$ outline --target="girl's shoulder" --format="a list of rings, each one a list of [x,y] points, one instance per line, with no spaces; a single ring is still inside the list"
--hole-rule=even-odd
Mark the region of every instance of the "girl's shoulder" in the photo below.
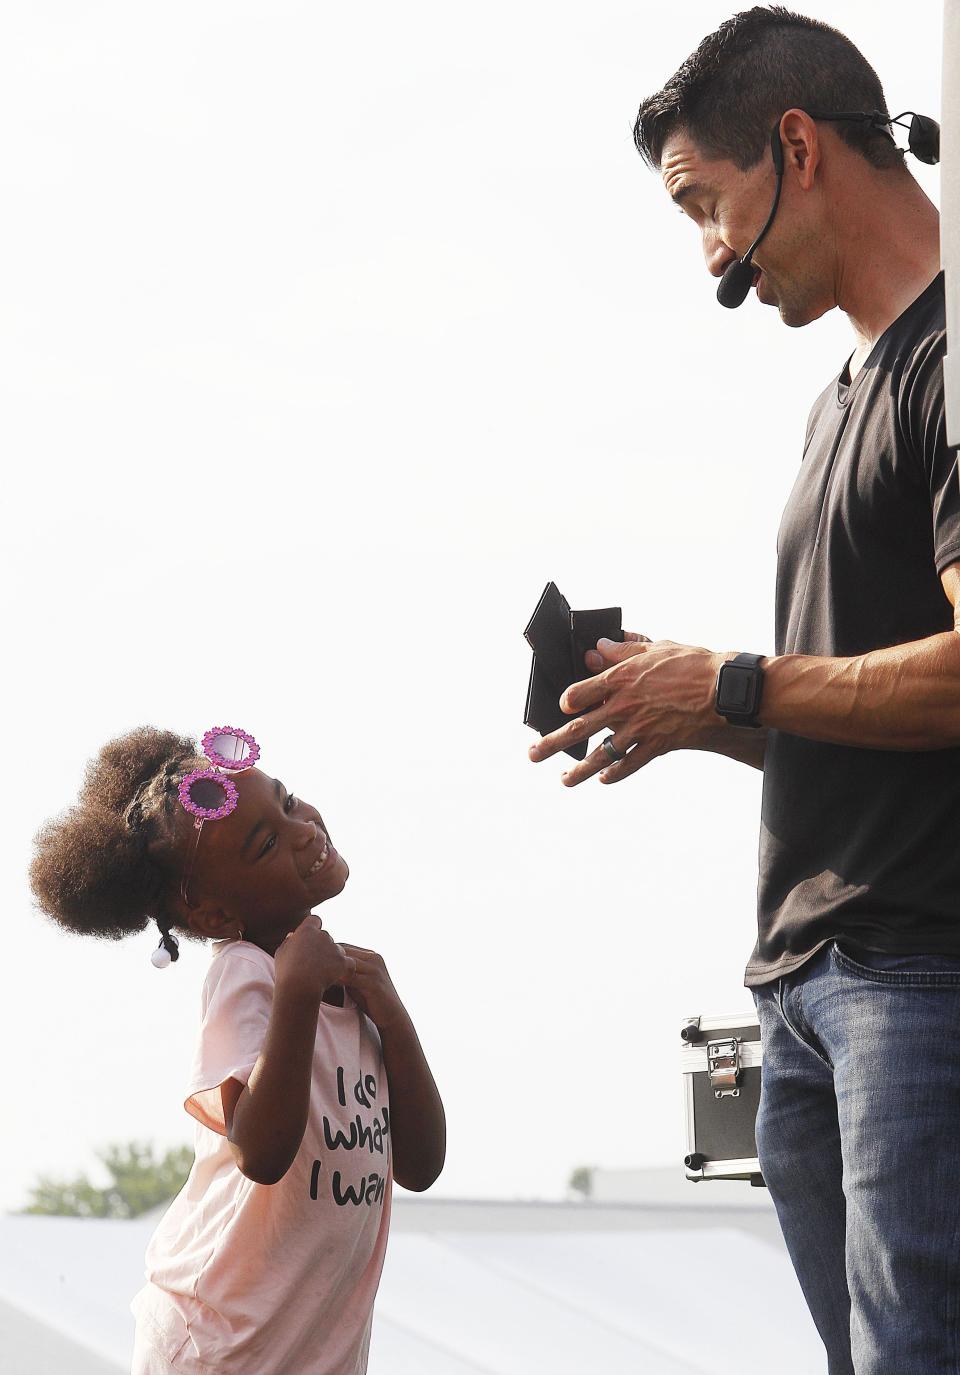
[[[231,939],[212,943],[210,963],[205,980],[205,989],[209,992],[224,981],[261,983],[268,982],[272,986],[275,980],[275,963],[273,957],[254,944],[245,940]]]

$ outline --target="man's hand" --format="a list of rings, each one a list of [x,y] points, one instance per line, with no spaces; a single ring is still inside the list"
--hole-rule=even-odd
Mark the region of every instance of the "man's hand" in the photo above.
[[[601,730],[613,733],[613,747],[627,757],[615,764],[601,745],[561,776],[565,786],[574,786],[599,772],[602,783],[616,782],[636,772],[654,758],[677,749],[707,747],[719,723],[713,706],[717,674],[727,655],[664,640],[652,642],[630,633],[622,644],[602,639],[586,660],[590,668],[602,668],[595,676],[570,686],[559,700],[563,712],[585,714],[530,747],[529,757],[537,763]]]
[[[375,952],[344,943],[343,951],[354,967],[342,980],[357,1005],[374,1023],[381,1032],[408,1018],[408,1014],[396,991],[382,957]]]
[[[608,667],[608,662],[598,650],[587,651],[584,657],[586,665],[593,675],[603,671]],[[648,636],[636,632],[626,631],[623,634],[625,643],[635,643],[649,645],[651,641]]]

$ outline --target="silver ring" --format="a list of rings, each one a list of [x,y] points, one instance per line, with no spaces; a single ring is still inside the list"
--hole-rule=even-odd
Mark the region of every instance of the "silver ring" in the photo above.
[[[601,742],[601,746],[607,755],[611,763],[616,763],[622,761],[626,756],[622,753],[618,751],[613,743],[614,735],[610,735]]]

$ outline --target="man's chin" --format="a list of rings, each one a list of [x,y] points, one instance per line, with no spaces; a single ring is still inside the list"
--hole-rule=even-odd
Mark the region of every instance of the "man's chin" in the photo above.
[[[779,302],[778,306],[780,317],[783,323],[791,328],[801,328],[817,320],[832,307],[828,306],[817,308],[807,304],[801,306],[787,302]]]
[[[762,304],[776,306],[783,324],[791,328],[801,328],[815,321],[830,310],[834,303],[828,300],[817,302],[806,300],[791,299],[790,295],[780,292],[763,278],[758,284],[757,295]],[[765,288],[762,295],[760,287]]]
[[[787,305],[779,305],[779,311],[780,317],[783,324],[790,328],[800,328],[811,322],[810,318]]]
[[[762,305],[777,308],[783,323],[791,327],[799,327],[807,322],[795,305],[782,295],[764,271],[761,275],[754,288],[757,299]]]
[[[777,308],[783,316],[784,304],[780,292],[764,272],[754,288],[758,302],[764,306]]]

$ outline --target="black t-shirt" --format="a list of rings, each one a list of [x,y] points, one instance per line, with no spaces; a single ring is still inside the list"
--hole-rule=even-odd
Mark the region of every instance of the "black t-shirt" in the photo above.
[[[802,465],[779,527],[776,602],[776,651],[842,658],[952,630],[953,613],[938,574],[960,558],[960,483],[956,454],[946,444],[942,363],[946,345],[944,286],[942,273],[882,335],[852,383],[846,369],[822,394],[811,411]],[[960,748],[912,753],[837,746],[770,730],[765,757],[758,895],[758,943],[745,972],[748,987],[793,971],[827,941],[844,937],[865,947],[897,953],[960,954]]]

